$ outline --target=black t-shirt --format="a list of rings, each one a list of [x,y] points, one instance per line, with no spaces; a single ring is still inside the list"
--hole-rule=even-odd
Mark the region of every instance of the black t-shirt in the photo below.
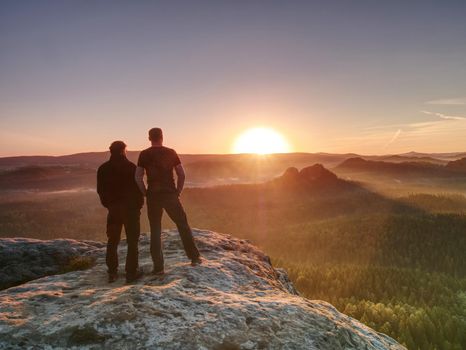
[[[181,162],[175,150],[163,146],[157,147],[153,146],[144,150],[140,153],[137,166],[144,168],[147,175],[148,191],[155,192],[176,192],[176,189],[173,172],[175,166],[179,165]]]

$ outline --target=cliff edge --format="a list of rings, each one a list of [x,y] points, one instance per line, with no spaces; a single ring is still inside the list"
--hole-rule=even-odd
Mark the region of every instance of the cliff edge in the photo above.
[[[243,349],[405,349],[393,339],[377,332],[338,311],[327,302],[304,299],[297,294],[285,271],[273,268],[268,257],[247,241],[210,231],[194,230],[194,234],[204,260],[203,265],[192,267],[185,256],[176,230],[164,232],[166,276],[157,278],[148,274],[135,284],[126,284],[123,276],[111,285],[106,282],[106,270],[102,245],[86,242],[83,249],[83,242],[70,240],[47,241],[48,247],[58,244],[79,247],[96,258],[96,265],[89,269],[44,277],[0,291],[0,349]],[[148,236],[142,235],[140,246],[140,263],[146,272],[151,270]],[[18,243],[13,240],[0,240],[4,249],[15,243],[18,250]],[[123,241],[120,250],[120,262],[124,261],[126,247]]]

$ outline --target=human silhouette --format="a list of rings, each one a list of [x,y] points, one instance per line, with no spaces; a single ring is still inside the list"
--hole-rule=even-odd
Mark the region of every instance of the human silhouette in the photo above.
[[[108,209],[107,222],[107,234],[108,240],[106,254],[106,261],[108,269],[108,282],[114,282],[118,277],[118,247],[120,240],[122,228],[124,226],[127,239],[126,274],[126,280],[128,283],[136,280],[142,276],[142,270],[139,269],[138,262],[138,244],[140,233],[140,210],[144,203],[144,199],[135,181],[136,165],[126,158],[126,144],[122,141],[115,141],[110,146],[110,159],[98,168],[97,177],[97,189],[102,205]]]
[[[149,139],[152,146],[144,150],[139,155],[135,178],[142,194],[147,197],[147,209],[151,233],[151,240],[150,249],[153,262],[153,273],[157,275],[164,275],[164,263],[162,247],[161,230],[161,221],[164,209],[177,226],[185,251],[193,266],[199,265],[202,261],[194,240],[191,229],[188,223],[187,216],[181,203],[179,197],[183,189],[185,178],[185,173],[180,160],[175,150],[163,146],[163,131],[159,128],[153,128],[149,130]],[[145,172],[147,176],[147,189],[144,181],[144,176]],[[174,179],[174,170],[177,175],[177,181],[176,186]]]

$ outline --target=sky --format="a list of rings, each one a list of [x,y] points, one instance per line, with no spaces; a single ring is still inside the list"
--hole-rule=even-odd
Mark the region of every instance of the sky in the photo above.
[[[107,150],[112,140],[123,139],[131,151],[148,147],[147,129],[161,126],[165,135],[165,144],[181,153],[230,153],[238,135],[252,127],[265,127],[274,129],[285,137],[292,151],[373,154],[466,151],[466,1],[310,1],[239,0],[133,1],[0,1],[0,156],[27,155],[55,155]]]

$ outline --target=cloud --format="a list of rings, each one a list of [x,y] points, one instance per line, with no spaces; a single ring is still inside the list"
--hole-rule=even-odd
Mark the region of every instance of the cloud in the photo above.
[[[440,99],[428,101],[427,100],[426,104],[433,105],[466,105],[466,97],[460,97],[458,98]]]
[[[392,152],[404,152],[410,149],[417,149],[446,150],[446,145],[449,145],[448,149],[464,147],[464,136],[466,132],[466,117],[446,115],[441,113],[426,111],[421,111],[422,113],[436,117],[435,119],[416,122],[411,122],[373,126],[363,128],[357,136],[349,137],[340,140],[342,143],[342,147],[360,148],[377,152],[386,152],[388,148]],[[440,145],[445,148],[437,148]]]
[[[386,147],[387,147],[391,144],[397,140],[400,135],[402,131],[401,129],[398,129],[392,137],[385,146]]]
[[[461,116],[457,116],[447,115],[440,113],[436,112],[432,112],[423,110],[419,112],[429,115],[431,115],[436,116],[442,119],[449,120],[466,120],[466,117]]]
[[[436,117],[429,120],[410,122],[365,126],[355,135],[339,137],[328,142],[326,147],[333,150],[338,151],[351,149],[356,151],[358,150],[363,154],[374,153],[386,153],[388,148],[392,152],[405,152],[412,149],[423,150],[429,150],[433,152],[448,151],[455,149],[464,148],[464,136],[466,133],[466,116],[456,116],[423,110],[425,111],[419,111],[424,114]]]

